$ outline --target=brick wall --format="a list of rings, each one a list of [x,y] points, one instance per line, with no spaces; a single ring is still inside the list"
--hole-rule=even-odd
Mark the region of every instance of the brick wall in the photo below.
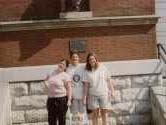
[[[132,26],[110,27],[84,28],[65,29],[53,30],[41,30],[31,31],[9,32],[0,32],[0,67],[22,66],[33,65],[43,65],[54,64],[64,57],[69,59],[69,40],[77,38],[86,40],[86,53],[80,53],[81,58],[81,62],[85,62],[86,56],[88,52],[92,51],[96,53],[101,61],[125,60],[146,59],[156,58],[155,41],[155,30],[154,25],[145,25],[141,26]]]
[[[104,0],[104,2],[101,0],[90,0],[90,5],[91,9],[94,13],[95,16],[115,16],[132,15],[141,15],[154,14],[155,10],[154,11],[155,4],[154,0]]]
[[[59,17],[60,7],[60,0],[0,0],[0,21],[22,20],[41,19],[50,19],[54,18],[54,19]],[[91,10],[92,10],[94,14],[94,16],[117,16],[122,15],[120,16],[131,15],[141,15],[154,14],[154,0],[108,0],[104,0],[104,2],[101,0],[89,0],[90,11]]]

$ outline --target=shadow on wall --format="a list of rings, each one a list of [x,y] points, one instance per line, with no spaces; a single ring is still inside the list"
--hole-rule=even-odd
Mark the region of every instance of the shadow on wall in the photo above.
[[[62,47],[62,52],[65,46],[61,46],[59,45],[66,44],[70,39],[79,38],[83,38],[87,39],[91,38],[104,37],[127,36],[125,35],[130,36],[137,34],[141,34],[143,35],[147,33],[151,28],[151,26],[140,27],[140,26],[130,26],[125,26],[121,27],[110,27],[101,27],[96,29],[91,27],[85,28],[79,28],[67,29],[47,30],[26,31],[14,32],[8,32],[0,33],[0,52],[2,47],[4,55],[7,55],[3,58],[12,58],[16,55],[19,55],[18,59],[15,58],[15,60],[22,61],[24,61],[32,57],[38,53],[43,49],[47,47],[48,47],[51,42],[57,42],[51,49],[55,52],[57,48],[58,50]],[[12,52],[13,56],[12,55],[10,55]],[[10,48],[8,48],[9,46],[10,44]],[[51,54],[50,51],[49,54]],[[45,54],[48,55],[48,53]]]
[[[19,57],[17,60],[21,61],[25,61],[26,59],[30,58],[49,45],[51,40],[50,40],[51,38],[46,34],[42,31],[38,32],[33,31],[29,32],[27,31],[23,31],[25,32],[9,32],[1,33],[0,37],[2,35],[0,43],[5,41],[6,47],[9,47],[9,45],[13,45],[12,47],[8,48],[6,48],[6,51],[2,52],[6,55],[12,52],[20,56]],[[17,45],[20,45],[19,46],[19,50],[14,50],[17,49]],[[5,47],[4,45],[2,49],[5,49]],[[11,57],[12,57],[11,53],[10,56]],[[18,44],[17,43],[18,41]]]
[[[21,20],[36,20],[51,19],[55,19],[59,18],[59,14],[61,10],[61,1],[59,0],[32,0],[32,2],[30,3],[28,7],[23,14],[21,18]]]
[[[48,37],[45,33],[41,33],[41,34],[36,32],[34,33],[33,33],[27,37],[19,43],[20,49],[21,54],[19,58],[19,61],[23,61],[31,57],[37,53],[42,49],[48,46],[51,40],[52,39]],[[41,36],[42,34],[42,38]]]

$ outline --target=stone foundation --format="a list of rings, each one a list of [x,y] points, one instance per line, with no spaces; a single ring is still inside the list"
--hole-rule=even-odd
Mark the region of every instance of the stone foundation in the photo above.
[[[160,76],[161,75],[152,74],[150,75],[143,75],[123,76],[119,76],[113,77],[113,79],[115,83],[116,94],[116,98],[112,101],[113,105],[114,108],[122,110],[117,115],[116,117],[118,125],[124,124],[127,125],[150,125],[151,123],[151,115],[150,90],[150,86],[156,86],[158,82],[159,84],[161,83]],[[13,125],[39,125],[37,124],[43,125],[47,125],[47,116],[46,103],[47,97],[45,94],[45,90],[44,86],[43,81],[30,81],[26,82],[18,82],[10,83],[10,88],[12,104],[12,117]]]

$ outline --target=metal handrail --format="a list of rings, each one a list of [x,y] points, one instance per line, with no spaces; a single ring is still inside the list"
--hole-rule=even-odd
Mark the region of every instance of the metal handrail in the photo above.
[[[166,65],[166,50],[163,45],[164,44],[159,43],[157,44],[158,54],[158,58],[163,60]]]

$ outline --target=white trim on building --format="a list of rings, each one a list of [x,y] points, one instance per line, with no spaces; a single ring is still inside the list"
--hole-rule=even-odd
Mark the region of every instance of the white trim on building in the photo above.
[[[156,26],[156,31],[157,43],[162,43],[165,49],[166,49],[166,0],[155,0],[155,7],[156,15],[160,17],[160,18]],[[163,63],[163,76],[166,76],[166,64]]]
[[[122,61],[104,62],[102,63],[107,67],[110,72],[111,75],[113,76],[126,75],[130,75],[145,74],[160,73],[161,71],[161,64],[159,60],[157,59],[148,59],[146,60],[134,60]],[[5,69],[1,68],[0,71],[0,82],[9,82],[20,81],[24,81],[43,80],[48,73],[55,68],[55,65],[45,65],[43,66],[36,66],[22,67],[4,68]]]
[[[157,32],[157,41],[158,43],[162,43],[166,45],[166,0],[155,0],[155,7],[156,15],[159,16],[160,16],[159,22],[158,23],[156,27],[156,32],[157,30],[156,34]]]

